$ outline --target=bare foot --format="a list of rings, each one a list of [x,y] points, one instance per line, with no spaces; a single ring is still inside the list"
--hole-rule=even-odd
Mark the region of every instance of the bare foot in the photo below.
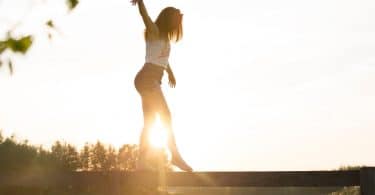
[[[194,170],[180,157],[176,157],[178,158],[173,157],[171,161],[172,164],[176,166],[180,169],[187,172],[191,172]]]

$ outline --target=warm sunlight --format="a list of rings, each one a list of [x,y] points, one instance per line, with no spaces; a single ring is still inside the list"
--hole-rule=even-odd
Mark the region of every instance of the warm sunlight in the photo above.
[[[375,1],[323,1],[274,0],[260,1],[235,0],[231,1],[206,1],[144,0],[150,18],[155,21],[162,10],[170,6],[178,8],[183,15],[183,39],[177,43],[171,43],[169,64],[173,71],[177,83],[174,89],[169,86],[169,73],[164,71],[160,87],[171,114],[173,131],[178,149],[184,160],[196,171],[301,170],[335,169],[343,165],[374,165],[373,149],[375,145],[375,119],[375,26]],[[80,3],[72,10],[65,5],[69,0],[0,0],[0,133],[5,138],[14,135],[21,140],[26,139],[32,144],[49,148],[58,140],[77,146],[78,153],[87,141],[90,147],[99,141],[105,145],[111,145],[118,149],[127,144],[139,146],[144,123],[142,99],[135,87],[135,77],[145,63],[147,49],[144,35],[145,25],[137,7],[126,1],[116,0],[70,0]],[[155,122],[147,138],[154,152],[167,147],[168,134],[160,120]],[[15,40],[32,34],[33,41],[26,41],[30,47],[26,54],[11,52],[18,47]],[[294,156],[298,156],[304,160],[296,161]],[[3,51],[4,43],[8,49]],[[338,143],[331,143],[339,138]]]
[[[150,131],[150,135],[149,140],[152,147],[157,148],[166,148],[167,146],[167,135],[166,131],[161,123],[159,118],[158,118],[155,123],[153,127]]]
[[[348,194],[375,195],[375,119],[375,19],[375,0],[324,0],[308,1],[294,0],[234,1],[141,0],[0,0],[0,194],[73,194],[154,194],[218,195],[263,194],[324,194],[337,195]]]

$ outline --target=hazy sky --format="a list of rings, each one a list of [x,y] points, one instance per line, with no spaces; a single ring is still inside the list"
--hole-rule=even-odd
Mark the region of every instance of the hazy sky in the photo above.
[[[161,9],[167,6],[175,6],[184,13],[184,39],[173,46],[170,61],[177,79],[177,87],[173,89],[163,86],[173,117],[178,144],[183,155],[195,170],[306,170],[333,169],[343,165],[375,165],[375,55],[375,2],[371,0],[319,0],[311,1],[289,0],[264,0],[260,1],[238,0],[225,1],[221,0],[191,1],[187,0],[144,0],[152,19],[157,16]],[[5,135],[15,134],[21,139],[28,139],[32,143],[48,146],[56,140],[63,140],[81,146],[87,141],[92,143],[98,140],[117,146],[126,143],[136,143],[143,124],[140,99],[133,85],[134,76],[144,63],[145,46],[142,34],[144,27],[137,9],[126,0],[82,0],[78,7],[68,15],[62,0],[1,0],[0,5],[0,32],[4,32],[20,20],[25,21],[16,28],[15,33],[24,32],[37,34],[35,42],[27,56],[14,56],[15,74],[11,77],[7,68],[0,68],[0,127]],[[52,31],[54,38],[50,41],[47,37],[48,29],[40,27],[50,18],[54,18],[58,31]]]

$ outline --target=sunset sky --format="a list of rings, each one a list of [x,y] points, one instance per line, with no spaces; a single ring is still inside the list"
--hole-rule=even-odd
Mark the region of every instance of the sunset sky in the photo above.
[[[319,0],[311,1],[289,0],[264,0],[260,1],[242,0],[210,0],[202,1],[180,0],[143,0],[153,20],[165,6],[176,6],[184,15],[184,37],[182,41],[172,45],[170,61],[177,80],[176,89],[169,88],[165,77],[163,88],[172,113],[177,141],[182,154],[196,171],[302,170],[335,169],[343,165],[375,165],[375,0]],[[5,36],[5,31],[21,20],[14,33],[32,33],[36,35],[34,44],[26,56],[14,55],[14,76],[10,75],[5,65],[0,70],[0,128],[5,136],[15,134],[20,140],[27,139],[33,144],[49,147],[55,140],[63,140],[80,147],[86,142],[94,143],[98,140],[117,147],[126,143],[137,143],[143,122],[140,98],[133,85],[134,76],[144,63],[145,48],[143,36],[144,26],[137,9],[126,0],[81,0],[77,8],[69,13],[64,5],[65,0],[0,0],[0,37]],[[48,30],[43,24],[50,18],[54,19],[58,30]],[[54,35],[52,41],[46,36],[49,31]]]

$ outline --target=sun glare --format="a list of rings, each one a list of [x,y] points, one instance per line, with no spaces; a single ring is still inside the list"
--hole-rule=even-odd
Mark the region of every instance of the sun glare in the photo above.
[[[167,135],[166,131],[162,125],[159,119],[158,119],[153,126],[150,131],[149,137],[149,141],[152,147],[157,148],[166,148],[167,146]]]

